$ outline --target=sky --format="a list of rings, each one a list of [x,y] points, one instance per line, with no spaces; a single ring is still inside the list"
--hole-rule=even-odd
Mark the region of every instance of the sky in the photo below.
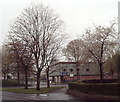
[[[91,27],[94,25],[92,24],[99,25],[109,25],[109,21],[110,21],[118,17],[118,4],[119,0],[0,0],[0,44],[1,46],[3,41],[4,42],[7,37],[9,26],[14,20],[23,10],[23,9],[27,7],[33,3],[42,3],[46,5],[48,5],[53,9],[59,14],[61,19],[64,21],[65,31],[67,33],[68,39],[67,41],[69,42],[71,40],[75,39],[83,34],[85,30],[85,28]]]

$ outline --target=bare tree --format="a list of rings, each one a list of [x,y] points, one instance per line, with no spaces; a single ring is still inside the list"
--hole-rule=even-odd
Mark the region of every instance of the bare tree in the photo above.
[[[110,73],[113,78],[114,78],[114,74],[117,74],[118,72],[118,67],[117,69],[118,63],[117,61],[118,57],[118,53],[116,53],[107,59],[105,64],[104,65],[104,69],[105,71]]]
[[[120,81],[120,56],[119,53],[116,59],[117,68],[118,72],[118,78]]]
[[[4,78],[4,80],[6,80],[8,73],[9,75],[10,70],[10,66],[12,62],[12,58],[11,60],[12,56],[12,52],[11,54],[10,49],[6,44],[3,44],[1,51],[2,59],[1,57],[2,61],[2,71]]]
[[[46,73],[47,85],[48,89],[50,87],[50,83],[49,76],[53,71],[54,73],[54,70],[51,72],[50,73],[51,69],[50,70],[51,66],[55,60],[54,59],[53,57],[51,60],[46,63],[46,70],[45,68]]]
[[[110,27],[99,26],[94,28],[95,29],[87,29],[86,32],[83,37],[84,44],[83,46],[85,47],[85,51],[89,52],[87,53],[93,56],[94,61],[98,63],[100,71],[100,78],[102,82],[103,78],[103,65],[108,57],[112,55],[115,51],[116,45],[116,30],[114,28],[115,22],[113,22],[110,26]]]
[[[18,85],[20,82],[20,78],[21,66],[20,67],[21,62],[19,60],[19,56],[20,52],[19,54],[20,51],[18,50],[19,48],[20,47],[16,45],[18,44],[15,44],[14,40],[12,43],[9,43],[10,47],[10,50],[13,54],[12,58],[13,60],[12,68],[13,66],[12,70],[13,69],[16,74],[17,72],[17,81]]]
[[[49,88],[50,87],[49,80],[49,75],[53,72],[54,72],[53,68],[52,71],[51,70],[52,67],[51,66],[57,61],[60,50],[61,41],[63,40],[57,40],[57,42],[52,42],[50,48],[47,49],[46,58],[45,57],[46,66],[45,67],[47,79],[47,87]]]
[[[32,74],[30,74],[33,70],[33,66],[34,62],[33,64],[33,58],[31,53],[27,45],[20,40],[13,38],[15,37],[10,37],[10,39],[8,39],[12,42],[9,42],[9,44],[11,48],[11,50],[14,54],[14,56],[13,56],[16,61],[20,71],[18,71],[16,72],[21,72],[21,74],[24,74],[25,78],[25,89],[28,89],[28,77]]]
[[[37,81],[36,90],[40,90],[40,75],[42,70],[45,66],[45,61],[47,49],[49,45],[47,44],[48,42],[50,39],[50,41],[54,41],[55,36],[60,37],[62,37],[58,34],[61,33],[62,23],[63,23],[60,19],[58,15],[55,14],[53,10],[48,7],[43,5],[44,4],[40,4],[36,5],[33,5],[25,9],[19,17],[18,16],[14,23],[11,27],[10,34],[19,39],[23,40],[23,43],[27,43],[27,45],[30,49],[31,52],[34,57],[36,67],[37,71]],[[49,38],[49,40],[47,39]]]
[[[71,61],[72,62],[78,62],[85,56],[82,55],[83,53],[84,48],[83,43],[83,41],[78,39],[74,40],[73,40],[68,43],[67,47],[63,49],[64,56],[66,56],[67,60]]]
[[[83,43],[85,43],[80,39],[76,39],[71,41],[70,41],[67,46],[67,47],[63,49],[64,56],[66,57],[68,61],[75,62],[76,62],[76,66],[77,76],[79,80],[79,69],[80,63],[81,63],[85,62],[87,57],[85,56],[88,54],[85,54]]]

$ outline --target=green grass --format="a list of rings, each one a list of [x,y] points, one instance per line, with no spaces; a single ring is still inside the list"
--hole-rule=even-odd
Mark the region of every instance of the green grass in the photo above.
[[[13,92],[14,93],[18,93],[31,94],[42,94],[51,92],[59,89],[63,88],[65,87],[61,87],[57,86],[59,87],[55,87],[45,88],[47,87],[42,88],[38,91],[37,92],[35,88],[23,89],[25,88],[3,88],[2,91]]]

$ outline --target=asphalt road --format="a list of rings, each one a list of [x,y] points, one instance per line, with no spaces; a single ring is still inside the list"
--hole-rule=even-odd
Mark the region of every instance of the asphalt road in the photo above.
[[[67,90],[68,85],[59,85],[51,84],[51,86],[64,86],[65,88],[60,89],[50,93],[42,94],[36,95],[38,94],[24,94],[18,93],[4,92],[3,90],[2,95],[2,100],[81,100],[73,96],[66,93],[66,88]],[[46,87],[46,83],[41,83],[41,87]],[[31,85],[31,88],[35,88],[36,86],[36,85],[35,83],[32,87]],[[9,87],[12,88],[19,88],[17,87]],[[78,102],[82,102],[84,101],[80,101]]]
[[[79,99],[75,97],[68,94],[66,94],[66,88],[62,88],[64,89],[60,89],[50,93],[44,94],[38,94],[40,95],[34,94],[24,94],[16,93],[6,92],[2,92],[2,100],[79,100]],[[80,101],[78,102],[82,102],[84,101]]]

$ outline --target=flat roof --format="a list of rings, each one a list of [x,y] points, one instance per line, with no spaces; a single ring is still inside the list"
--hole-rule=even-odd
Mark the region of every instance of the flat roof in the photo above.
[[[58,62],[52,65],[50,66],[54,66],[60,64],[77,64],[77,62]],[[78,63],[81,64],[86,64],[95,63],[97,62],[88,62],[84,63]]]

